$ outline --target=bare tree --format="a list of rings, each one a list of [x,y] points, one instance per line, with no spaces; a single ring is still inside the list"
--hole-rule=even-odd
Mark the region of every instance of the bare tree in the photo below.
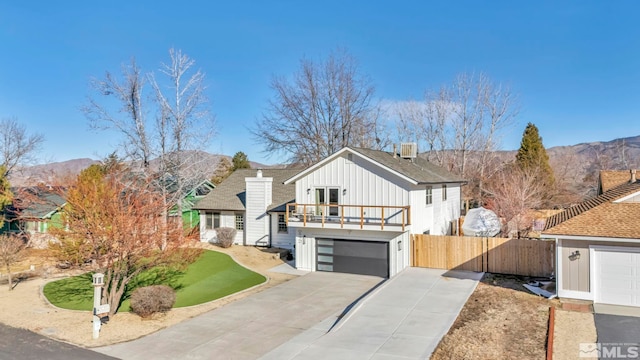
[[[409,133],[425,148],[427,159],[469,180],[470,186],[465,188],[465,198],[473,198],[482,203],[484,183],[494,172],[501,168],[501,163],[494,155],[500,141],[501,130],[512,124],[518,112],[517,100],[508,87],[494,82],[485,74],[459,74],[450,85],[441,87],[438,91],[426,91],[424,103],[410,102],[404,103],[396,112],[397,126],[402,137],[410,139]]]
[[[182,212],[181,200],[189,186],[193,186],[208,177],[208,169],[201,165],[206,158],[201,151],[215,134],[215,121],[209,110],[204,84],[205,76],[203,72],[194,69],[195,61],[179,50],[169,49],[170,62],[161,64],[158,77],[153,73],[144,75],[133,59],[131,64],[122,68],[122,79],[107,73],[104,80],[94,80],[92,84],[101,101],[92,96],[83,110],[94,128],[116,130],[123,135],[123,158],[140,164],[142,170],[162,194],[166,201],[163,207],[166,216],[170,209],[177,207],[178,216]],[[144,96],[144,88],[149,83],[152,88],[152,96]],[[112,112],[113,105],[120,105],[120,111]],[[182,217],[177,216],[179,225]]]
[[[486,187],[485,190],[489,197],[487,207],[495,211],[497,215],[504,219],[503,234],[508,236],[510,232],[515,232],[519,238],[526,235],[533,225],[533,219],[530,214],[530,210],[539,208],[543,202],[542,195],[544,191],[544,186],[537,178],[536,170],[532,168],[524,170],[512,164],[509,164],[491,178]]]
[[[263,143],[266,151],[271,154],[284,154],[293,162],[304,164],[314,163],[330,155],[345,146],[358,146],[380,148],[388,143],[382,124],[378,121],[379,111],[373,100],[374,88],[369,79],[361,74],[356,60],[344,51],[333,52],[323,62],[317,62],[307,59],[301,59],[300,67],[291,80],[281,77],[274,77],[270,85],[275,94],[269,102],[267,110],[252,131],[256,141]]]
[[[6,269],[8,277],[9,290],[13,289],[12,279],[12,275],[11,266],[15,263],[20,260],[22,256],[22,252],[25,247],[25,242],[21,238],[16,235],[6,234],[0,234],[0,260],[2,264]]]
[[[4,175],[10,175],[19,165],[27,165],[35,162],[35,154],[39,151],[40,147],[44,141],[44,136],[36,133],[29,134],[24,125],[20,124],[15,118],[3,118],[0,122],[0,165],[5,166],[5,171]]]

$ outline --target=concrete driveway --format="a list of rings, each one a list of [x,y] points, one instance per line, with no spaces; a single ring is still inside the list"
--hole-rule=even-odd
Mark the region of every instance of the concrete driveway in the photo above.
[[[416,268],[408,268],[377,289],[359,304],[332,330],[328,324],[319,324],[285,343],[262,358],[275,360],[288,359],[427,359],[454,322],[468,298],[475,289],[482,273]]]
[[[105,354],[124,359],[255,359],[265,354],[292,338],[315,326],[331,327],[346,307],[383,281],[380,277],[333,273],[313,272],[276,286],[140,339],[125,343],[93,349]]]

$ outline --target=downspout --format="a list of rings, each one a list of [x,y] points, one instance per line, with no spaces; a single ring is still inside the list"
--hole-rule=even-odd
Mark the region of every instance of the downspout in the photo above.
[[[267,213],[269,217],[269,227],[268,236],[269,234],[268,243],[268,248],[271,248],[272,246],[272,227],[273,229],[272,222],[272,213],[267,212]]]

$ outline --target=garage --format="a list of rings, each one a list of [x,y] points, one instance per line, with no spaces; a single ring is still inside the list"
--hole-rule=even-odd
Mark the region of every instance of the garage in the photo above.
[[[598,303],[629,306],[640,306],[640,249],[626,248],[603,248],[599,249],[595,249],[594,269],[595,283],[595,302]]]
[[[321,238],[316,238],[316,270],[321,271],[338,272],[385,277],[389,277],[389,246],[388,242],[365,241]]]

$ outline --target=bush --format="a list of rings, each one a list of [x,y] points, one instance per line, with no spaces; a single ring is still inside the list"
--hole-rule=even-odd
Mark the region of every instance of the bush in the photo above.
[[[171,287],[164,285],[154,285],[139,288],[133,291],[130,302],[131,311],[140,316],[146,318],[158,312],[167,312],[173,307],[176,297],[175,291]]]
[[[235,238],[237,232],[236,229],[227,227],[217,228],[216,231],[219,245],[224,248],[228,248],[232,245],[233,245]]]

